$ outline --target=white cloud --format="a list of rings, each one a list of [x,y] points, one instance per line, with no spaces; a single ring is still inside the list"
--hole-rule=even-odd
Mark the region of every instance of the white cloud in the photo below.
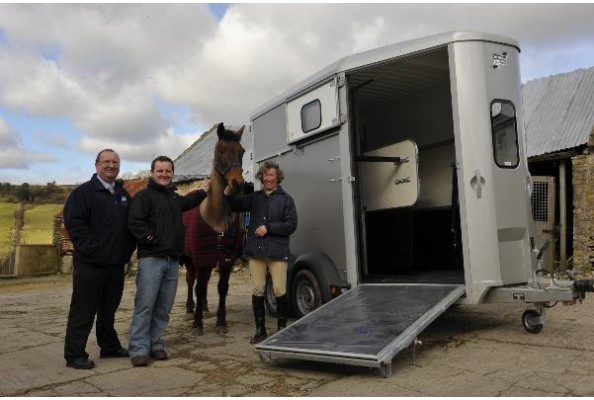
[[[81,140],[81,147],[91,154],[95,154],[100,150],[104,148],[112,148],[119,154],[121,159],[132,161],[149,162],[156,157],[160,155],[166,155],[172,158],[176,158],[179,154],[193,143],[203,133],[187,134],[175,134],[172,130],[168,130],[164,134],[150,140],[141,140],[134,142],[109,142],[102,138],[86,136]]]
[[[0,168],[21,169],[28,169],[30,162],[54,162],[56,158],[48,154],[40,152],[31,152],[24,148],[22,144],[20,135],[0,116]]]
[[[18,144],[19,140],[15,133],[11,127],[4,119],[0,117],[0,147],[14,147]]]
[[[50,154],[41,152],[29,152],[27,156],[28,160],[31,162],[56,163],[60,161],[57,158]]]
[[[122,142],[137,143],[141,141],[151,141],[164,133],[168,126],[168,122],[156,107],[151,95],[145,88],[138,86],[130,86],[113,93],[95,96],[86,103],[83,112],[73,117],[74,123],[89,137],[107,142]],[[83,141],[83,150],[90,150],[84,146]]]
[[[44,59],[31,51],[0,45],[0,84],[3,89],[0,93],[0,102],[7,108],[17,110],[41,117],[51,117],[77,113],[80,109],[78,105],[84,97],[83,89],[59,68],[54,61]]]
[[[472,4],[389,3],[369,4],[254,4],[242,3],[230,5],[222,20],[217,22],[205,4],[0,4],[0,108],[29,115],[32,120],[38,117],[66,119],[80,131],[80,141],[69,145],[94,156],[99,149],[112,146],[131,161],[149,162],[154,154],[177,155],[200,134],[194,133],[181,136],[174,117],[162,103],[189,110],[189,121],[184,121],[184,133],[222,121],[231,124],[246,123],[251,113],[263,103],[311,74],[344,56],[376,47],[451,30],[480,30],[512,37],[520,41],[523,78],[536,77],[594,65],[594,26],[591,22],[594,4]],[[40,158],[27,156],[23,145],[12,143],[13,152],[0,160],[0,169],[9,164],[23,166]],[[0,140],[17,140],[18,136],[0,132]]]
[[[62,148],[69,148],[70,146],[67,139],[64,135],[57,133],[48,133],[36,132],[32,134],[34,139],[42,144]]]
[[[27,157],[26,153],[24,149],[20,147],[2,147],[0,150],[0,168],[23,169],[27,168]]]
[[[25,152],[20,143],[20,137],[2,117],[0,117],[0,168],[12,168],[16,169],[25,168],[27,165]]]
[[[182,63],[194,50],[198,49],[216,26],[205,5],[46,5],[0,5],[0,27],[8,41],[0,49],[0,103],[9,109],[25,112],[35,116],[68,118],[81,132],[82,136],[77,148],[94,154],[98,148],[121,144],[131,147],[163,142],[173,138],[167,132],[171,125],[167,115],[157,108],[158,95],[154,89],[154,78],[162,69],[175,75],[175,66]],[[134,152],[136,159],[147,152]],[[173,137],[175,143],[186,143]],[[176,150],[178,145],[165,146]]]

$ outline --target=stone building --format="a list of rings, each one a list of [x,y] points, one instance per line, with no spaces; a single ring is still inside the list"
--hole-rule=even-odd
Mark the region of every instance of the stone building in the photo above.
[[[593,131],[594,127],[594,67],[528,81],[523,87],[524,119],[529,167],[533,180],[532,204],[537,243],[549,240],[553,243],[547,254],[545,266],[550,269],[575,267],[577,271],[591,271],[594,265],[594,157],[593,153],[594,145]]]

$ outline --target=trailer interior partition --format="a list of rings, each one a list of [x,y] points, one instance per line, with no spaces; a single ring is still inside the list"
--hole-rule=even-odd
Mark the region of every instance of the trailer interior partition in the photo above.
[[[360,274],[361,282],[435,283],[464,284],[464,275],[458,201],[451,88],[448,49],[444,47],[360,69],[347,74],[348,99],[351,112],[353,168],[361,178],[362,165],[361,156],[406,140],[414,141],[418,150],[418,164],[419,190],[416,203],[406,206],[395,205],[371,210],[361,201],[364,197],[382,196],[377,187],[373,187],[363,179],[358,179],[356,188],[357,232],[359,236]]]

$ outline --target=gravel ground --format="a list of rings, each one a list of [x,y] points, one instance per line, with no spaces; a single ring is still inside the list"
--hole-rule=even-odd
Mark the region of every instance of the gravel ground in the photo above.
[[[100,359],[93,331],[87,347],[98,368],[88,371],[66,369],[63,357],[63,340],[71,290],[71,277],[67,275],[0,280],[0,329],[3,339],[0,343],[0,395],[9,396],[366,396],[594,396],[594,330],[593,301],[589,296],[582,305],[555,307],[549,310],[545,327],[539,335],[528,334],[519,320],[525,307],[501,304],[452,307],[418,337],[423,344],[405,350],[394,358],[390,378],[382,378],[377,369],[294,360],[279,360],[264,364],[254,353],[249,341],[254,329],[252,318],[248,271],[242,269],[232,274],[228,306],[229,333],[222,335],[214,333],[214,317],[205,320],[205,334],[197,338],[190,333],[191,323],[185,315],[186,286],[182,275],[176,301],[165,340],[171,359],[152,363],[147,368],[133,368],[128,359]],[[133,278],[128,278],[116,323],[122,342],[127,343],[135,286]],[[216,308],[216,275],[209,288],[210,309]],[[269,317],[267,324],[271,332],[275,323]]]

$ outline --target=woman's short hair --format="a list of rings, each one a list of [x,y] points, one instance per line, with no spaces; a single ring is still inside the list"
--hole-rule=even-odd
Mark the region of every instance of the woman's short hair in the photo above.
[[[272,161],[266,161],[260,167],[257,173],[256,174],[256,179],[260,180],[262,183],[262,179],[265,172],[270,169],[275,169],[277,174],[277,180],[279,184],[284,180],[284,174],[282,170],[280,168],[278,164]]]

